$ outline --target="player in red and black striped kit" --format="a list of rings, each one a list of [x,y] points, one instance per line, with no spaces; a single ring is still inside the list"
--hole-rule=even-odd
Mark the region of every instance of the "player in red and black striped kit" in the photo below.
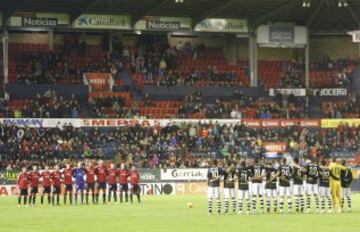
[[[41,200],[41,204],[45,203],[44,202],[44,197],[45,193],[47,195],[48,203],[49,205],[51,202],[51,172],[49,171],[49,167],[50,166],[46,165],[44,170],[41,174],[42,180],[42,187]]]
[[[29,199],[29,205],[35,205],[36,201],[36,196],[38,192],[39,180],[41,176],[38,170],[38,168],[37,166],[33,166],[33,170],[31,171],[29,177],[30,175],[31,187]]]
[[[52,204],[55,205],[55,194],[56,196],[56,205],[60,206],[60,202],[61,184],[61,177],[62,173],[59,171],[59,167],[60,166],[56,165],[53,172],[52,172],[50,176],[52,181],[53,187]]]
[[[23,196],[23,203],[25,207],[26,207],[28,192],[28,188],[29,180],[30,178],[28,173],[27,172],[27,168],[25,167],[23,167],[21,172],[18,177],[17,183],[19,191],[18,201],[18,205],[20,208],[21,204],[21,199]]]
[[[92,163],[89,163],[89,165],[85,170],[86,176],[85,180],[86,186],[86,198],[85,196],[86,202],[87,205],[89,201],[89,193],[91,190],[92,197],[92,201],[94,205],[96,203],[95,196],[95,168],[94,168]]]
[[[120,186],[120,203],[124,202],[123,201],[123,193],[125,193],[125,199],[127,204],[128,202],[128,182],[129,172],[126,168],[125,164],[121,164],[120,168],[118,171],[118,179]]]
[[[103,203],[104,204],[106,204],[106,184],[107,170],[105,166],[103,165],[103,161],[100,161],[98,166],[95,168],[95,173],[97,177],[97,184],[98,184],[97,188],[96,199],[96,203],[98,203],[100,192],[102,193]]]
[[[73,191],[73,178],[72,180],[73,175],[73,171],[70,164],[66,164],[66,169],[64,169],[62,173],[64,181],[65,186],[64,195],[64,203],[66,206],[67,200],[67,195],[69,192],[69,199],[71,206],[73,201],[72,195]]]
[[[107,182],[108,182],[109,189],[108,194],[108,202],[112,201],[111,200],[111,195],[113,192],[114,201],[116,204],[117,200],[117,169],[116,169],[114,164],[110,164],[110,167],[107,172],[108,176]]]
[[[136,166],[132,166],[132,168],[129,175],[130,175],[130,200],[132,204],[133,202],[133,195],[134,193],[137,197],[139,203],[141,202],[140,198],[140,194],[141,190],[139,185],[140,177],[139,173],[138,172],[135,167]]]

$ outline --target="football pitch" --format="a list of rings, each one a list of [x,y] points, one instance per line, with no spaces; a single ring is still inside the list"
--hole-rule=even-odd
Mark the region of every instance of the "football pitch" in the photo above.
[[[17,208],[17,199],[13,197],[0,197],[0,232],[7,232],[72,232],[104,232],[109,231],[144,232],[171,232],[176,231],[183,232],[202,231],[206,232],[237,231],[248,231],[307,232],[320,232],[359,231],[360,225],[360,194],[353,194],[353,212],[341,214],[291,214],[235,215],[207,215],[207,203],[206,196],[149,196],[143,197],[143,203],[109,205],[69,206],[52,207],[46,206],[41,206],[22,208]],[[193,202],[194,208],[187,208],[188,202]]]

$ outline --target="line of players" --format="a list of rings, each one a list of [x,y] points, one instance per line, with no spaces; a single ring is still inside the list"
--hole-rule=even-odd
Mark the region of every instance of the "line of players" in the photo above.
[[[124,164],[121,164],[120,169],[116,169],[115,164],[110,164],[110,167],[106,167],[101,160],[96,168],[91,162],[86,168],[83,163],[79,162],[76,167],[72,168],[70,164],[66,164],[66,169],[60,170],[58,165],[54,166],[52,171],[48,165],[43,171],[39,171],[37,166],[33,167],[32,171],[28,172],[27,168],[22,168],[17,181],[19,191],[18,202],[19,208],[23,202],[24,206],[36,204],[36,199],[39,192],[39,187],[41,182],[41,202],[42,206],[46,195],[48,204],[56,205],[60,205],[61,184],[64,183],[64,206],[69,198],[69,204],[73,204],[73,194],[75,185],[75,205],[80,197],[80,203],[84,205],[84,198],[86,204],[89,204],[89,197],[91,193],[91,199],[93,204],[98,204],[100,194],[102,198],[103,205],[111,201],[112,195],[115,203],[117,202],[117,193],[119,185],[119,193],[120,203],[122,203],[124,195],[126,203],[129,203],[129,197],[128,192],[130,189],[130,202],[133,203],[133,195],[136,195],[138,201],[140,204],[140,189],[139,182],[140,178],[139,173],[133,165],[129,171]],[[106,196],[107,191],[108,195]]]
[[[272,161],[261,160],[256,159],[252,162],[248,162],[242,161],[236,164],[230,162],[224,167],[219,167],[215,159],[208,170],[208,213],[212,215],[212,209],[213,199],[216,200],[217,213],[221,214],[220,187],[220,181],[223,180],[224,184],[223,193],[225,214],[229,213],[229,201],[231,200],[233,213],[236,213],[236,206],[238,205],[238,214],[245,212],[242,205],[246,205],[246,213],[251,214],[256,213],[257,203],[259,199],[260,213],[264,213],[264,204],[266,199],[266,212],[272,212],[270,211],[284,213],[284,206],[287,199],[287,210],[291,214],[293,206],[293,198],[295,205],[295,210],[299,213],[307,213],[311,212],[311,197],[314,197],[316,212],[321,213],[325,212],[326,204],[329,213],[337,209],[338,212],[342,212],[344,207],[345,199],[346,199],[349,213],[351,210],[351,191],[350,187],[353,179],[351,169],[345,166],[345,161],[334,160],[328,165],[326,160],[322,160],[321,163],[309,161],[306,165],[301,166],[298,159],[293,159],[293,165],[288,165],[284,157],[279,165]],[[235,183],[237,183],[237,188],[238,204],[236,203],[235,188]],[[306,197],[306,207],[305,204],[305,195]]]

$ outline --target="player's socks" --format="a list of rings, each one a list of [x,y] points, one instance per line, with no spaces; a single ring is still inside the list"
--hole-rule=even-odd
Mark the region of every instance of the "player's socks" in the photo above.
[[[311,203],[311,199],[310,195],[307,195],[307,199],[306,203],[307,205],[307,209],[310,210]]]
[[[32,196],[31,194],[28,198],[29,205],[33,204],[32,203]]]
[[[270,211],[270,200],[268,197],[266,201],[267,210],[268,214]]]
[[[123,191],[120,191],[119,197],[120,199],[120,203],[124,202],[123,201]]]
[[[93,204],[96,204],[96,200],[95,193],[92,193],[92,200]]]
[[[219,198],[216,199],[217,208],[217,212],[220,213],[221,211],[221,203]]]
[[[352,210],[351,209],[351,197],[349,196],[347,196],[347,201],[348,209]]]
[[[95,201],[97,205],[99,198],[99,193],[96,193],[95,196]]]
[[[77,206],[78,202],[78,193],[76,192],[74,197],[75,199],[75,203]]]
[[[80,196],[81,200],[81,204],[84,204],[84,193],[85,192],[81,191]]]
[[[260,196],[260,207],[262,211],[264,208],[264,200],[262,196],[260,194],[259,198]]]
[[[103,202],[104,205],[106,202],[106,193],[104,191],[102,194]]]
[[[42,194],[41,199],[41,205],[43,205],[44,201],[44,196]]]
[[[125,200],[128,204],[128,194],[129,193],[125,192]]]
[[[130,193],[130,202],[133,203],[133,195],[134,194]]]
[[[90,193],[86,192],[85,197],[86,204],[90,203],[89,202],[89,194]]]
[[[344,208],[345,199],[343,198],[341,198],[341,208]],[[335,201],[334,199],[333,206],[335,210]]]
[[[303,212],[304,211],[305,201],[304,197],[302,194],[300,197],[300,211]]]
[[[288,196],[287,202],[288,208],[288,212],[292,212],[292,199],[289,197]]]
[[[33,205],[35,205],[36,201],[36,195],[33,195],[32,202]]]
[[[282,196],[280,199],[280,212],[283,212],[284,206],[284,200]]]
[[[252,209],[255,213],[256,209],[256,205],[257,201],[256,196],[255,194],[252,199]]]
[[[295,196],[295,208],[296,212],[297,212],[301,211],[299,209],[299,196]]]
[[[225,199],[224,204],[225,213],[228,213],[229,201],[228,199]]]
[[[233,213],[235,213],[236,209],[236,200],[234,196],[232,199],[232,205]]]
[[[316,210],[319,210],[319,196],[318,195],[314,195],[315,200]]]
[[[331,197],[327,197],[328,207],[329,212],[331,209],[332,211],[332,204]]]
[[[108,197],[108,201],[110,204],[111,200],[111,191],[109,191]]]
[[[51,198],[49,194],[47,198],[48,198],[48,204],[51,204]]]
[[[239,200],[238,204],[238,208],[239,212],[242,212],[243,205],[243,201],[241,200]]]
[[[274,207],[274,212],[278,211],[277,210],[278,205],[278,201],[276,197],[274,200],[273,209]]]
[[[250,212],[251,204],[250,203],[250,199],[246,199],[247,208],[247,212]]]
[[[113,192],[114,201],[116,204],[117,200],[117,195],[116,191]]]
[[[19,196],[18,199],[18,205],[21,205],[21,196]]]
[[[64,201],[64,205],[66,205],[67,201],[67,192],[64,193],[64,199],[63,197]]]
[[[141,203],[140,194],[139,193],[135,194],[137,195],[138,203]]]
[[[27,202],[27,197],[25,196],[24,195],[23,202],[25,206]]]
[[[60,198],[59,193],[56,197],[57,204],[59,207],[60,203]]]
[[[208,213],[210,213],[211,215],[212,211],[212,199],[209,199],[208,202]],[[120,201],[121,203],[121,200]]]
[[[325,210],[325,198],[323,195],[321,198],[321,210]]]

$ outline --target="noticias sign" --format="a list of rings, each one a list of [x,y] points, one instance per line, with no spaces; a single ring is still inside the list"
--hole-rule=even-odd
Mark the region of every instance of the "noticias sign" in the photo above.
[[[42,27],[53,26],[57,26],[58,22],[58,19],[56,18],[37,17],[36,17],[22,17],[22,25],[25,26],[38,26]]]
[[[147,29],[162,30],[177,30],[181,28],[181,23],[176,21],[169,21],[151,20],[147,20],[146,23]]]

